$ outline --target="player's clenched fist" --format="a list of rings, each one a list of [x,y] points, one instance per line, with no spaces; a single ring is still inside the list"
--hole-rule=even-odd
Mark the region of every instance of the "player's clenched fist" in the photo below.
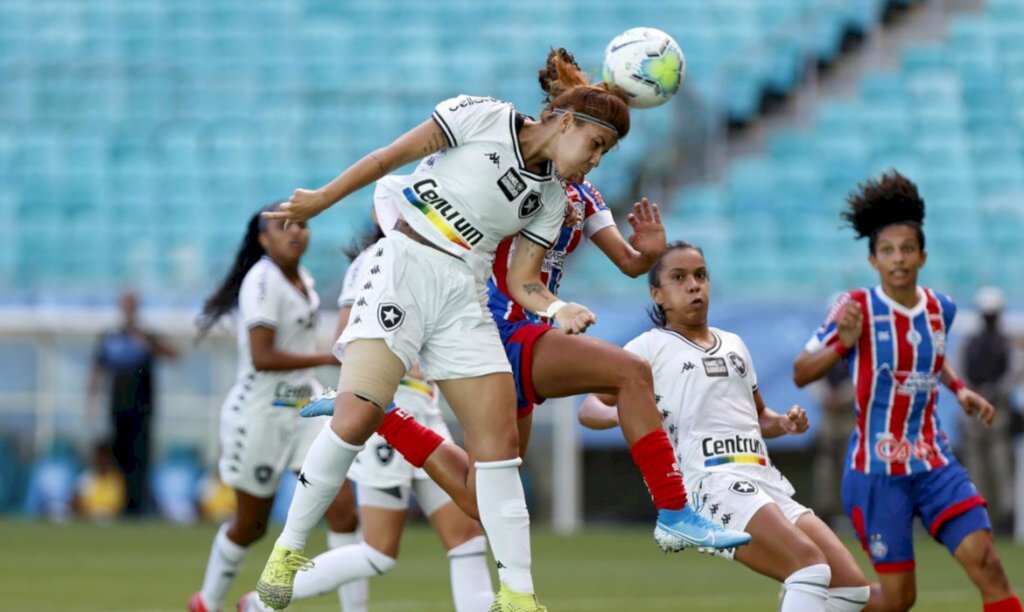
[[[800,434],[805,432],[809,429],[809,424],[805,410],[797,405],[793,405],[780,419],[784,431],[791,434]]]
[[[586,307],[576,303],[568,303],[557,311],[554,317],[560,328],[567,334],[578,334],[584,332],[588,327],[596,322],[596,316]]]
[[[860,304],[853,301],[849,301],[843,307],[837,318],[837,330],[840,341],[845,348],[852,348],[856,343],[860,336],[862,328],[863,316]]]

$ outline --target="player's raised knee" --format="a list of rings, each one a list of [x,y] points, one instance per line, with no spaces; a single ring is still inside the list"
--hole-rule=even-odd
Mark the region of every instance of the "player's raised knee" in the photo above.
[[[619,383],[619,389],[628,384],[631,385],[641,385],[649,388],[653,388],[653,375],[651,367],[648,361],[635,354],[630,352],[622,351],[621,356],[613,366],[614,371]]]

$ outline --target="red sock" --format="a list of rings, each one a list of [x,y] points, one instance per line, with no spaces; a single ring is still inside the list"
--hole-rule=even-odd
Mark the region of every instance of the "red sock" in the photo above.
[[[678,510],[685,506],[687,499],[683,479],[678,467],[673,449],[664,430],[659,428],[639,439],[630,449],[632,457],[642,474],[657,508],[661,509]]]
[[[445,440],[439,434],[415,421],[412,416],[397,407],[386,414],[377,432],[410,463],[417,468],[421,468],[429,456]]]
[[[1020,612],[1024,611],[1020,598],[1015,595],[1011,597],[997,602],[985,603],[983,607],[984,612]]]

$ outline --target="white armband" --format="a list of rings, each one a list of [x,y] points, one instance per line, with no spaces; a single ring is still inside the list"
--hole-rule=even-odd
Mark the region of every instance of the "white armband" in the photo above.
[[[567,305],[567,303],[561,300],[557,299],[549,305],[544,311],[538,312],[536,314],[542,317],[549,318],[554,318],[555,314],[561,309]]]

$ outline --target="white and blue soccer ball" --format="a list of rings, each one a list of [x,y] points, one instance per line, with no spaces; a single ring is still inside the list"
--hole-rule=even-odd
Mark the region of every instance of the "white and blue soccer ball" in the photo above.
[[[606,84],[617,87],[625,93],[630,105],[635,108],[651,108],[665,103],[680,89],[685,73],[685,57],[680,47],[673,38],[661,30],[645,27],[635,27],[624,32],[612,39],[604,53],[602,77]]]

